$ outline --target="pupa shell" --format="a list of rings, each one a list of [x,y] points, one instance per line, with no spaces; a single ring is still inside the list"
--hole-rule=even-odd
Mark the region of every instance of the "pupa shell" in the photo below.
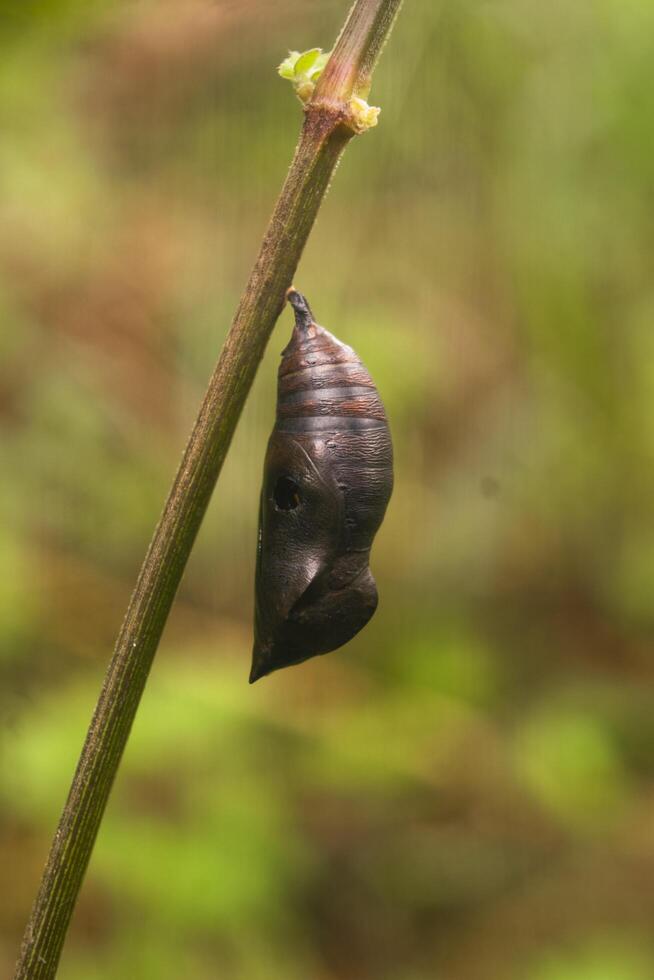
[[[378,602],[376,585],[369,568],[370,547],[385,514],[393,483],[393,458],[391,438],[385,411],[372,378],[355,352],[315,322],[305,298],[292,288],[286,296],[294,309],[296,321],[291,340],[283,352],[278,375],[277,419],[266,452],[261,498],[255,588],[255,630],[251,682],[275,670],[336,649],[353,637],[372,617]]]

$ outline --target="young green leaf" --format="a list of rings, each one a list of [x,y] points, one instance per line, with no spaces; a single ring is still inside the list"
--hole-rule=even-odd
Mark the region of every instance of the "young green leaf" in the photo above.
[[[289,80],[293,80],[295,75],[295,67],[296,63],[300,57],[300,52],[294,51],[290,51],[288,57],[279,65],[277,70],[280,76]]]
[[[309,74],[322,52],[322,48],[314,48],[306,51],[301,54],[296,61],[294,67],[296,76],[299,76],[303,74]]]
[[[315,85],[329,59],[330,52],[323,52],[321,48],[313,48],[303,52],[290,51],[288,57],[278,66],[278,72],[280,76],[292,82],[296,93],[302,102],[307,102],[312,97]]]

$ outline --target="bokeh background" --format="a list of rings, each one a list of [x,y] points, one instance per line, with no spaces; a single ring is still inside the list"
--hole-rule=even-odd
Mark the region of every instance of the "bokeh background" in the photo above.
[[[650,980],[654,975],[654,412],[654,307],[652,195],[654,180],[654,6],[651,1],[407,0],[376,75],[371,101],[384,107],[378,128],[350,145],[330,190],[296,279],[322,322],[359,351],[377,381],[391,419],[396,451],[396,489],[372,554],[382,602],[370,626],[344,649],[248,686],[253,570],[262,459],[274,412],[276,364],[292,325],[288,311],[279,322],[238,430],[155,665],[100,835],[63,957],[61,980],[211,980]],[[301,107],[274,69],[289,48],[330,47],[348,6],[340,0],[25,1],[0,6],[0,467],[0,877],[0,974],[8,976],[129,592],[286,170],[301,121]]]

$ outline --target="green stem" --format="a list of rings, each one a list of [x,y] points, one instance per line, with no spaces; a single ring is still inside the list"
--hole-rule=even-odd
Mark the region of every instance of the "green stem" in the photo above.
[[[339,36],[329,61],[318,82],[316,98],[336,98],[346,102],[353,96],[368,98],[374,68],[392,27],[403,0],[371,0],[365,3],[355,2]]]
[[[343,90],[321,81],[319,95],[309,105],[297,149],[245,290],[210,382],[178,471],[138,577],[92,719],[23,940],[14,980],[54,977],[68,927],[117,770],[171,606],[246,399],[304,247],[338,161],[353,132],[347,125],[348,113]],[[342,49],[350,71],[352,63],[372,64],[381,46],[380,30],[389,31],[400,0],[356,0],[328,66],[340,64],[339,46],[346,36],[349,43]]]

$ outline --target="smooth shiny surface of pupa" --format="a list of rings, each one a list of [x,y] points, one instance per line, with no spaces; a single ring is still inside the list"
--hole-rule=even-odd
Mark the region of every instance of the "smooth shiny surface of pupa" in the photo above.
[[[292,288],[286,295],[294,309],[296,321],[291,340],[283,352],[278,375],[277,418],[266,452],[260,512],[255,591],[255,636],[250,683],[275,670],[336,649],[348,641],[368,622],[377,607],[377,587],[368,566],[371,544],[383,518],[393,485],[393,452],[388,421],[375,384],[356,353],[315,321],[305,298]]]

